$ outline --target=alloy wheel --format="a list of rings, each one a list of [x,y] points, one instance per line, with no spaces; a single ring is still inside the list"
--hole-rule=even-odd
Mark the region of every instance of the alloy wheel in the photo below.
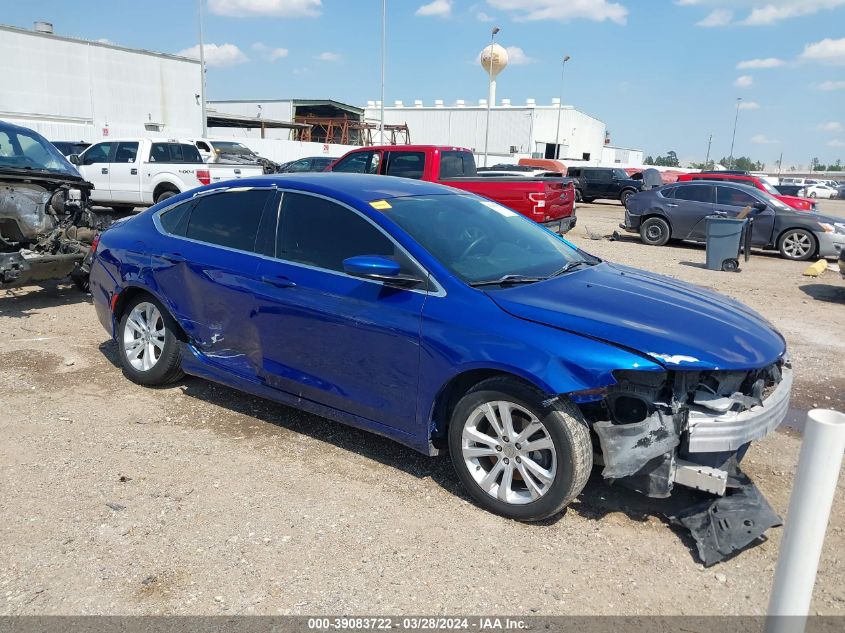
[[[141,371],[149,371],[157,364],[164,350],[166,330],[163,317],[160,311],[153,303],[143,302],[134,307],[127,318],[123,334],[123,344],[125,356],[134,369]]]
[[[813,246],[812,240],[809,235],[801,232],[793,232],[786,235],[783,240],[783,251],[789,257],[795,259],[800,259],[805,257],[810,253]]]
[[[548,492],[554,482],[557,469],[557,456],[553,441],[547,429],[534,414],[513,402],[503,401],[485,402],[473,410],[464,425],[461,442],[462,456],[467,469],[480,488],[492,497],[509,504],[525,504],[535,501]]]

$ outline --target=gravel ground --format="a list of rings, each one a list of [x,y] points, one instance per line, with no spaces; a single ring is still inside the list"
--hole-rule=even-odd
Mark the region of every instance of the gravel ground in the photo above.
[[[89,300],[64,283],[0,294],[0,434],[0,614],[630,614],[764,614],[782,530],[772,529],[768,540],[709,570],[696,563],[692,542],[661,519],[673,501],[654,501],[603,483],[597,470],[582,495],[561,516],[534,526],[512,522],[481,511],[461,492],[447,458],[427,458],[383,439],[190,377],[168,388],[146,389],[128,382],[117,367],[116,350],[96,320]],[[814,281],[800,276],[805,265],[756,254],[737,275],[703,270],[704,252],[699,246],[646,247],[631,235],[616,241],[588,239],[584,230],[609,236],[623,216],[618,203],[582,205],[571,239],[599,256],[666,274],[727,293],[765,314],[788,338],[796,368],[795,417],[810,406],[845,408],[845,372],[841,361],[845,343],[845,282],[833,271]],[[798,434],[787,429],[752,446],[744,467],[779,513],[785,512],[800,443]],[[815,591],[814,613],[845,614],[845,481],[840,481]],[[845,216],[845,202],[822,203],[824,208]]]

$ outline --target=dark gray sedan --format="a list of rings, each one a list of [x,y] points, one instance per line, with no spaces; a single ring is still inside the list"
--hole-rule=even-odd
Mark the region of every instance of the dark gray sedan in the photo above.
[[[796,211],[764,191],[739,183],[691,181],[676,183],[636,194],[627,199],[625,221],[620,227],[630,232],[639,233],[643,242],[650,245],[665,245],[671,238],[703,242],[706,236],[706,217],[712,215],[735,217],[747,206],[754,208],[751,241],[753,247],[778,250],[785,259],[806,260],[814,256],[837,258],[845,246],[845,221],[811,212]]]

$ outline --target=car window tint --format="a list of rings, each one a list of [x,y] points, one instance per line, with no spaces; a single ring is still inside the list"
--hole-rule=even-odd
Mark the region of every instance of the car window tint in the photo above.
[[[311,162],[307,159],[302,159],[297,161],[296,161],[291,164],[288,171],[293,172],[304,172],[309,170],[310,166],[309,163]]]
[[[717,186],[717,203],[723,205],[738,206],[742,207],[752,205],[758,201],[755,197],[744,191],[731,187],[721,186]]]
[[[415,179],[422,179],[425,161],[425,154],[422,152],[390,152],[387,164],[386,175]]]
[[[254,251],[257,232],[263,209],[272,192],[264,189],[252,189],[252,190],[217,193],[199,197],[188,221],[186,237],[200,241],[245,251]]]
[[[374,152],[357,152],[340,161],[332,170],[336,172],[357,173],[374,173],[370,171],[370,160]]]
[[[474,177],[480,174],[478,174],[473,154],[471,152],[450,150],[441,152],[440,175],[440,179],[445,179],[463,177]]]
[[[85,152],[82,163],[85,165],[108,162],[109,156],[111,151],[112,143],[100,143],[95,145],[94,145]]]
[[[170,157],[172,162],[184,162],[183,146],[176,144],[171,144],[169,147],[170,153]]]
[[[713,201],[712,186],[701,184],[681,186],[676,188],[675,197],[677,199],[706,203],[710,203]]]
[[[159,221],[163,230],[169,234],[185,237],[187,230],[190,212],[194,204],[195,200],[189,200],[178,205],[164,212],[159,215]]]
[[[660,189],[660,195],[665,198],[674,198],[677,187],[667,187]]]
[[[119,142],[117,148],[113,163],[135,163],[139,146],[138,142]]]
[[[166,143],[153,143],[150,152],[150,162],[168,162],[170,159],[170,154]]]
[[[592,180],[597,182],[610,183],[613,179],[613,172],[610,170],[590,170],[587,175],[588,180]]]
[[[283,197],[276,252],[277,258],[331,270],[342,271],[344,259],[361,255],[378,255],[394,257],[397,252],[394,243],[383,233],[361,216],[347,208],[326,199],[302,194],[285,193]]]
[[[582,175],[581,172],[582,170],[579,168],[569,168],[567,171],[567,175],[573,177],[579,177]]]
[[[196,141],[196,146],[201,150],[205,152],[211,152],[210,148],[206,143],[198,141],[197,143]]]

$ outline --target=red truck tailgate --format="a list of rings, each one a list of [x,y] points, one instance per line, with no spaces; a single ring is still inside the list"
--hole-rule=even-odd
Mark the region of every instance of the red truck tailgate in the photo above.
[[[453,179],[441,181],[442,184],[480,195],[491,199],[540,223],[554,221],[572,216],[574,211],[574,188],[572,184],[553,179],[521,178],[505,178],[501,179],[480,178],[476,179]]]

